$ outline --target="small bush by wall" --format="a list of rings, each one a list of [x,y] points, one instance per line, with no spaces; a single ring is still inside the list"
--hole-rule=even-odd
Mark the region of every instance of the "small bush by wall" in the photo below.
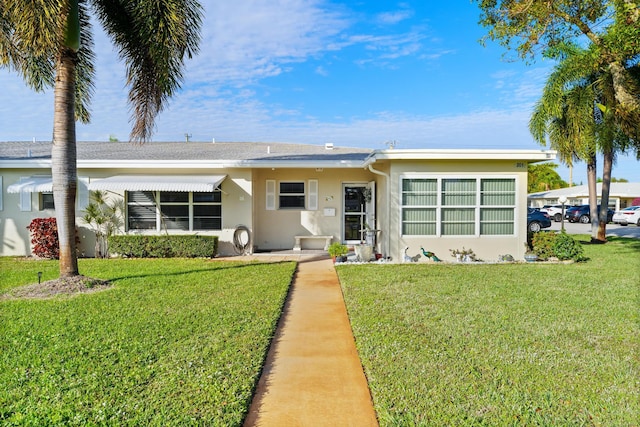
[[[201,257],[213,258],[217,253],[218,241],[218,236],[181,235],[177,236],[116,235],[108,237],[110,252],[123,257],[140,258],[159,258],[182,257],[190,258]]]
[[[555,257],[554,247],[557,235],[556,233],[552,232],[537,232],[532,237],[532,248],[534,253],[538,255],[538,259],[542,260],[546,260],[551,257]]]
[[[532,244],[533,252],[538,255],[539,259],[546,260],[551,257],[555,257],[561,260],[568,260],[581,261],[585,259],[584,250],[581,244],[565,232],[556,233],[552,232],[538,232],[533,235],[532,240]]]
[[[555,255],[558,259],[563,260],[567,260],[572,259],[576,261],[581,261],[585,259],[584,252],[582,245],[566,233],[562,232],[557,235],[554,245],[554,249]]]
[[[30,232],[31,240],[33,247],[32,251],[35,256],[43,258],[54,259],[59,259],[59,242],[56,218],[53,217],[49,218],[37,218],[33,219],[27,228]]]

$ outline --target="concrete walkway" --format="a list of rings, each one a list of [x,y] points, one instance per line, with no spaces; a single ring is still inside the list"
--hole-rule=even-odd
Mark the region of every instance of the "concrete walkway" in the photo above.
[[[294,426],[354,426],[378,426],[376,415],[373,408],[368,387],[356,349],[339,282],[331,260],[325,258],[301,257],[291,290],[273,341],[248,415],[243,426],[281,427]]]

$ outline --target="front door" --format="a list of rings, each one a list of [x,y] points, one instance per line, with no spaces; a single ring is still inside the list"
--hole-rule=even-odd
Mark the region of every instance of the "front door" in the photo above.
[[[355,244],[366,240],[367,235],[366,228],[375,228],[373,221],[374,215],[373,210],[375,195],[374,193],[375,187],[372,183],[363,183],[359,184],[344,184],[343,189],[343,213],[344,217],[343,226],[343,242],[349,244]]]

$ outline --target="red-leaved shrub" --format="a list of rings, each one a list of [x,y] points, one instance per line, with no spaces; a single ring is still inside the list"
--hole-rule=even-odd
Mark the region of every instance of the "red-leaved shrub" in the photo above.
[[[52,259],[59,259],[59,242],[56,218],[39,218],[33,219],[27,228],[31,234],[31,242],[33,246],[32,253],[38,257]]]

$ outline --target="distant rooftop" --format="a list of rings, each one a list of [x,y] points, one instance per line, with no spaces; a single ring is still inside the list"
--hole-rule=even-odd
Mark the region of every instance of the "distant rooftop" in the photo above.
[[[528,195],[528,199],[554,199],[563,196],[570,198],[581,198],[588,197],[589,195],[588,185],[580,185],[555,190],[551,190],[540,192],[532,193]],[[640,183],[611,182],[610,187],[610,196],[615,197],[625,197],[629,198],[634,197],[640,197]],[[602,183],[597,183],[597,194],[601,194],[602,190]]]

